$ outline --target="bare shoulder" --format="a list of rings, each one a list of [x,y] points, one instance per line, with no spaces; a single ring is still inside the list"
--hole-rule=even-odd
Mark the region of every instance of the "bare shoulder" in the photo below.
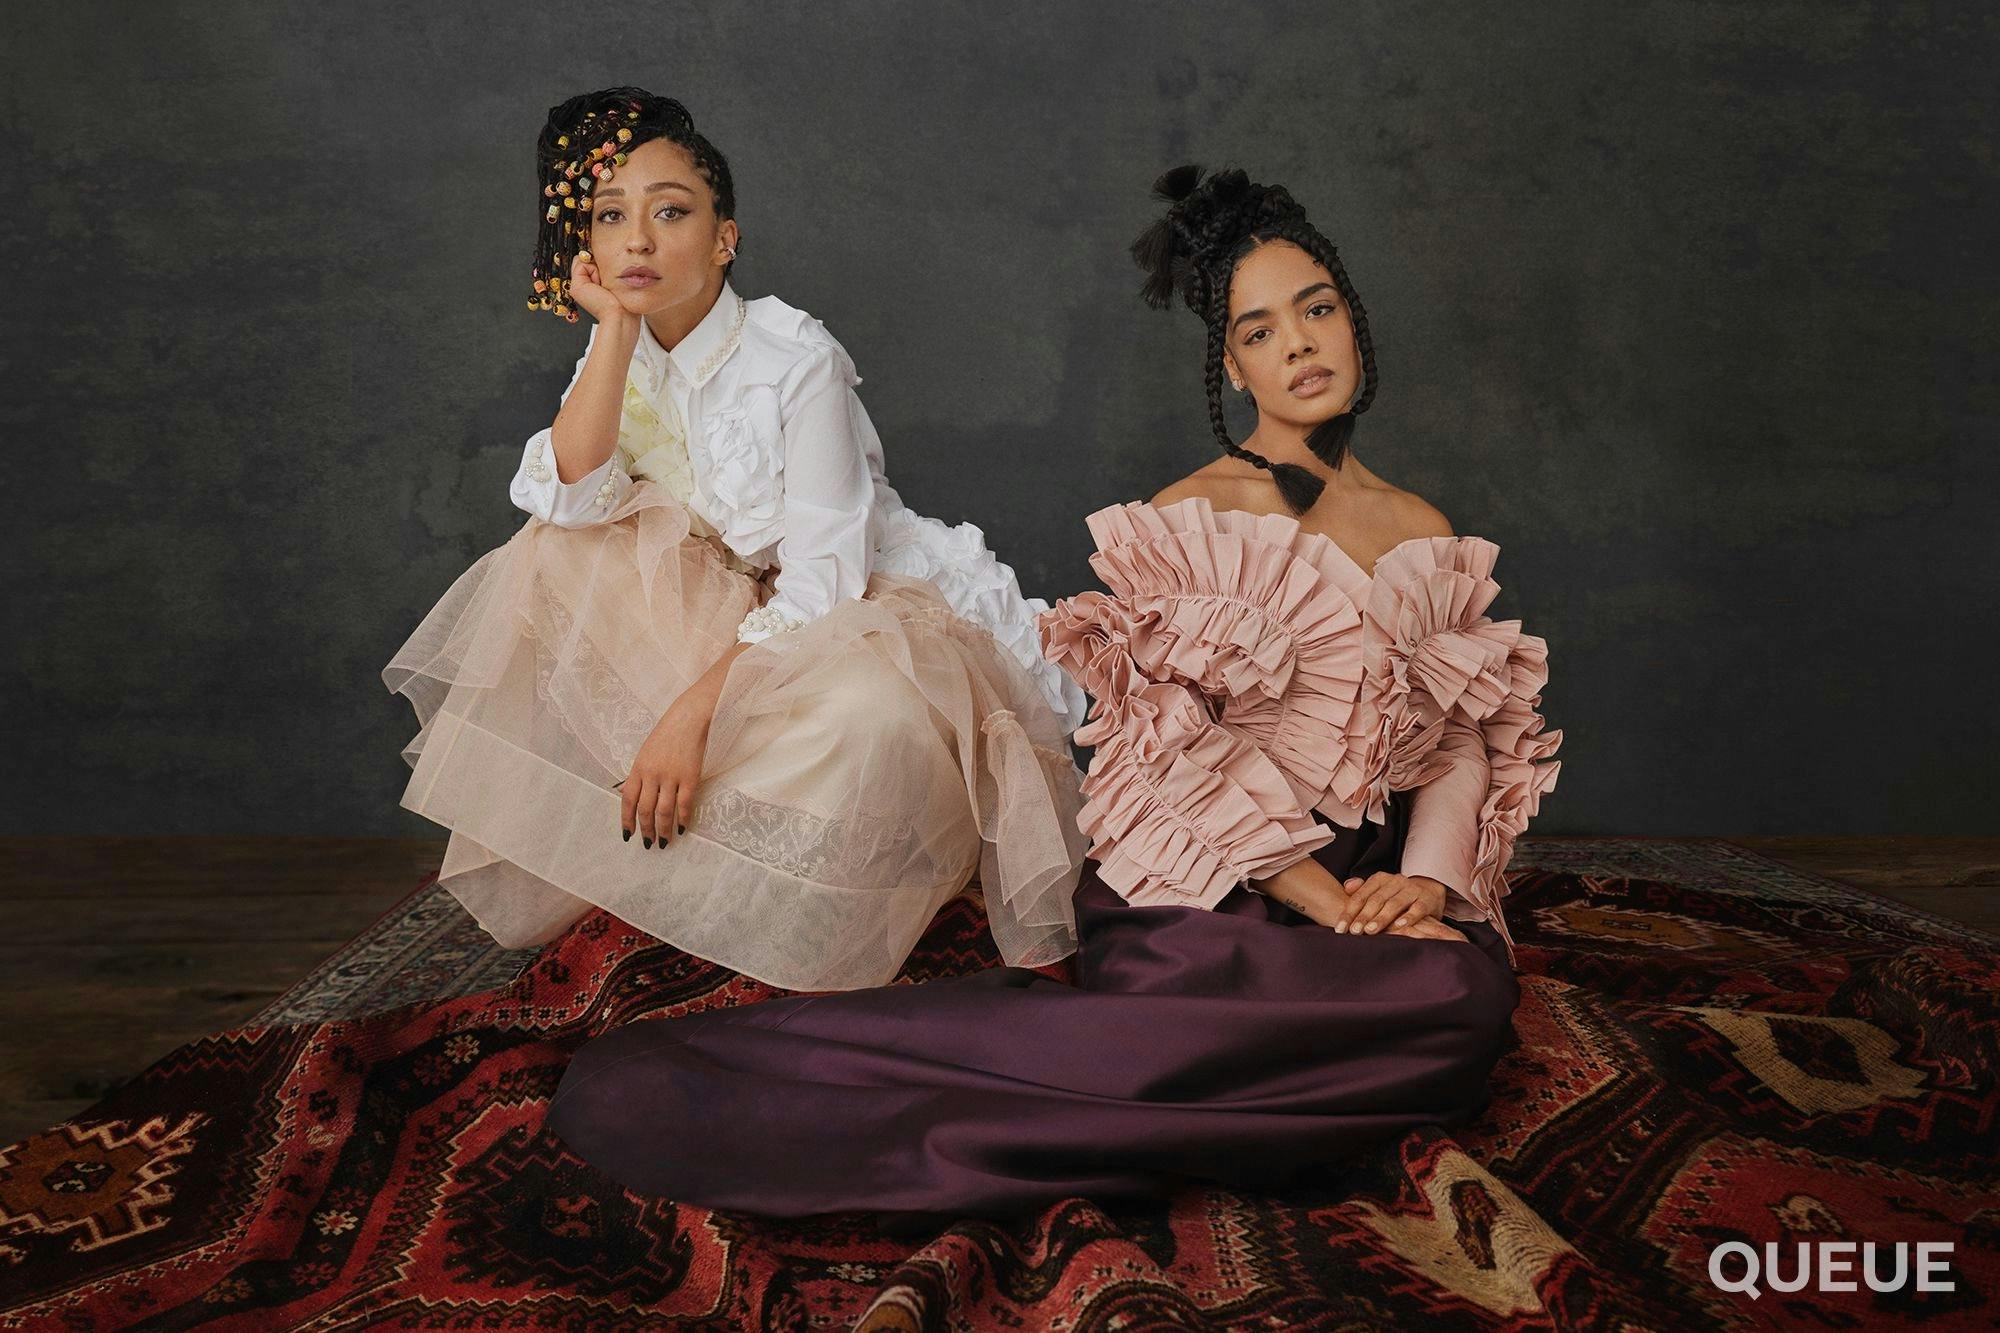
[[[1455,536],[1451,523],[1443,513],[1427,501],[1412,492],[1396,490],[1393,500],[1393,510],[1397,527],[1405,532],[1409,538]]]
[[[1275,493],[1264,476],[1255,469],[1235,459],[1224,457],[1167,486],[1152,497],[1149,503],[1157,507],[1168,505],[1191,498],[1206,498],[1215,509],[1223,511],[1236,510],[1267,511]]]

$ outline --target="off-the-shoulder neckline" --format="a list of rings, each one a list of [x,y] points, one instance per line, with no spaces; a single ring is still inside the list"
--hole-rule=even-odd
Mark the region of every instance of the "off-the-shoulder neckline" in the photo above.
[[[1240,509],[1217,509],[1207,496],[1191,495],[1162,507],[1144,500],[1126,502],[1109,508],[1145,508],[1155,513],[1190,505],[1197,506],[1212,519],[1220,515],[1233,514],[1252,520],[1278,518],[1290,523],[1307,540],[1323,542],[1357,573],[1363,583],[1373,582],[1374,569],[1365,567],[1328,534],[1306,530],[1296,516],[1278,512],[1262,514]],[[1386,550],[1375,559],[1376,566],[1394,552],[1417,543],[1429,542],[1438,539],[1427,536],[1418,536],[1405,539]],[[1463,540],[1461,536],[1454,535],[1446,540]]]

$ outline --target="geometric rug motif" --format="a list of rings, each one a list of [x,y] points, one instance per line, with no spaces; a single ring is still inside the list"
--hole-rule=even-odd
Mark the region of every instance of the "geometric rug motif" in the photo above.
[[[1191,1187],[1151,1204],[1111,1206],[1076,1197],[1012,1222],[967,1219],[917,1234],[858,1213],[775,1223],[627,1193],[569,1154],[543,1126],[548,1099],[581,1041],[641,1016],[756,1003],[780,993],[655,942],[601,912],[588,916],[502,985],[345,1018],[244,1028],[183,1046],[71,1122],[0,1151],[0,1328],[968,1328],[1992,1328],[2000,1317],[2000,940],[1721,845],[1559,842],[1524,845],[1507,904],[1520,970],[1519,1044],[1495,1067],[1489,1108],[1470,1126],[1412,1131],[1281,1193]],[[1821,1242],[1951,1242],[1952,1291],[1724,1293],[1708,1280],[1708,1254],[1725,1241],[1786,1247]],[[977,901],[961,896],[941,910],[901,979],[955,976],[996,963]],[[373,1009],[415,956],[379,938],[376,975],[344,963],[346,1000]],[[469,951],[422,984],[455,985],[495,960]],[[323,985],[293,1003],[326,1003]]]
[[[417,1002],[476,993],[512,981],[536,955],[537,950],[506,950],[494,942],[432,876],[397,906],[251,1020],[258,1026],[358,1017]],[[1669,878],[1675,884],[1727,894],[1884,907],[1888,901],[1850,885],[1812,875],[1718,839],[1526,838],[1517,843],[1513,872],[1540,869],[1613,879]],[[1970,926],[1897,904],[1896,916],[1975,943],[2000,943]],[[1656,918],[1640,917],[1626,927],[1694,936],[1704,928],[1697,922],[1674,926]],[[1615,930],[1616,922],[1600,921],[1597,929]]]
[[[536,957],[537,949],[507,950],[498,945],[431,875],[408,896],[251,1019],[254,1025],[294,1024],[360,1016],[418,1002],[474,993],[509,983]]]

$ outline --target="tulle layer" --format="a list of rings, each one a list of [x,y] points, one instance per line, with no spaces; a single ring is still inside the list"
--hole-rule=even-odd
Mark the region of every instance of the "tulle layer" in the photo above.
[[[460,577],[385,669],[385,683],[410,699],[422,727],[404,752],[414,770],[402,804],[453,830],[442,880],[496,938],[513,947],[546,942],[595,905],[676,946],[787,990],[836,990],[889,982],[935,911],[977,872],[998,946],[1009,963],[1040,966],[1074,950],[1073,890],[1082,856],[1077,777],[1062,730],[1037,681],[983,630],[953,613],[935,587],[921,580],[878,574],[865,597],[745,652],[731,668],[710,731],[693,819],[684,838],[652,849],[620,839],[618,781],[665,708],[735,641],[736,625],[767,593],[755,579],[729,569],[713,544],[690,536],[687,511],[656,485],[637,484],[607,522],[573,530],[534,521]]]

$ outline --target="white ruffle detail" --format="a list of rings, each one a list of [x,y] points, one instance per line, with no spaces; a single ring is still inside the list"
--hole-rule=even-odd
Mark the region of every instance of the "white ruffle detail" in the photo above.
[[[718,531],[728,546],[745,558],[753,558],[775,547],[785,532],[782,472],[783,428],[778,392],[770,385],[750,385],[743,388],[738,398],[708,415],[705,425],[706,466],[702,469],[718,507]]]
[[[767,605],[751,609],[739,624],[737,635],[739,642],[758,642],[768,636],[800,628],[805,622],[785,616],[775,605]]]
[[[551,478],[551,471],[545,460],[546,440],[538,438],[535,442],[525,469],[528,476],[535,482],[548,482]]]
[[[1034,677],[1046,702],[1061,721],[1066,734],[1083,724],[1088,703],[1080,687],[1042,654],[1037,619],[1049,606],[1043,599],[1023,597],[1015,572],[988,549],[982,529],[967,521],[955,527],[900,507],[887,514],[875,561],[877,571],[926,580],[936,586],[956,614],[990,632],[1007,653]]]

